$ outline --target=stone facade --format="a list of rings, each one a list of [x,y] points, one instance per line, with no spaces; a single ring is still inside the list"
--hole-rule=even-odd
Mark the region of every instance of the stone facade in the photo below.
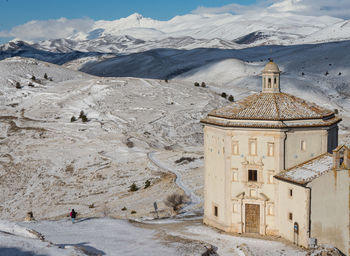
[[[322,186],[330,174],[321,175],[317,173],[304,184],[287,177],[292,174],[296,176],[302,172],[292,168],[302,165],[306,162],[328,153],[337,147],[338,141],[338,124],[341,120],[335,113],[291,95],[280,92],[280,71],[277,65],[271,61],[267,64],[262,73],[262,92],[248,97],[221,109],[215,110],[202,120],[204,127],[205,180],[204,193],[204,223],[218,228],[228,232],[243,233],[258,233],[262,235],[279,235],[304,247],[308,247],[310,237],[322,238],[316,220],[324,220],[324,216],[318,216],[311,208],[316,210],[322,206],[319,194],[313,192],[313,187]],[[329,185],[324,192],[330,194],[329,199],[341,196],[345,200],[350,194],[344,195],[344,188],[337,192]],[[339,214],[349,215],[349,210],[339,207]],[[298,226],[298,233],[293,232],[296,222]],[[335,225],[330,219],[329,229]],[[327,243],[333,239],[320,239]],[[336,199],[333,204],[339,204]],[[281,173],[285,175],[278,178]],[[341,250],[349,250],[345,247]]]

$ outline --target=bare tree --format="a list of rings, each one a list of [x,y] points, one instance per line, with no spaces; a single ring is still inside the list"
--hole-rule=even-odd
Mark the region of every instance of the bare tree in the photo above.
[[[184,202],[184,196],[179,194],[174,193],[170,195],[169,195],[164,202],[166,206],[170,207],[176,212],[179,208]]]

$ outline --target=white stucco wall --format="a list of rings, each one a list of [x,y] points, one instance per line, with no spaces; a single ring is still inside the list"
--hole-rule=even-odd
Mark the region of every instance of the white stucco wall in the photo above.
[[[308,242],[309,212],[309,190],[301,186],[286,182],[282,181],[278,181],[278,192],[279,202],[280,202],[278,206],[280,215],[279,216],[279,227],[280,235],[284,238],[296,243],[297,244],[308,248]],[[294,231],[294,223],[297,222],[299,227],[299,233],[297,237]],[[292,213],[292,220],[289,219],[289,213]],[[291,197],[289,189],[293,189],[292,190],[293,195]]]
[[[339,171],[331,171],[314,180],[309,186],[312,190],[311,197],[311,237],[315,237],[318,239],[318,243],[325,244],[332,244],[342,251],[344,254],[349,255],[349,177],[349,170],[341,170]]]
[[[312,128],[306,129],[295,129],[288,131],[286,139],[285,165],[285,169],[288,169],[324,153],[327,152],[328,136],[328,130],[324,129],[317,128],[319,129]],[[306,142],[305,143],[305,150],[302,150],[301,145],[302,141]]]

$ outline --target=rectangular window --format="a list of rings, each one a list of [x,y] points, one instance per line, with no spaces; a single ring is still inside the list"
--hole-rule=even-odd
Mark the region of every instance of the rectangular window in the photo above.
[[[238,182],[238,170],[237,169],[233,169],[232,172],[232,181],[236,182],[237,180]]]
[[[257,180],[257,170],[248,170],[248,181],[252,181],[256,182]]]
[[[272,205],[268,205],[268,215],[272,216],[273,214],[274,216],[274,206]]]
[[[301,140],[301,146],[300,144],[301,150],[302,151],[306,151],[306,141],[305,140]]]
[[[238,141],[233,141],[232,144],[232,154],[235,155],[239,155],[239,145]]]
[[[218,207],[216,206],[214,206],[214,216],[217,217],[218,215]]]
[[[258,155],[257,154],[257,140],[255,139],[249,139],[249,155],[254,156]]]
[[[289,189],[289,197],[293,197],[293,190],[291,189]]]
[[[267,156],[274,156],[274,143],[268,143],[267,146],[268,147],[267,150]]]
[[[289,220],[293,221],[291,220],[293,220],[293,215],[290,211],[288,215]]]
[[[238,205],[239,204],[235,203],[233,205],[233,211],[234,213],[238,212]]]

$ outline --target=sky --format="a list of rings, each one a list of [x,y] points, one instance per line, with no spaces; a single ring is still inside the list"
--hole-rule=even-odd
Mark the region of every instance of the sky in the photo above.
[[[259,12],[268,8],[272,11],[292,12],[303,15],[319,16],[324,15],[346,19],[350,19],[350,0],[178,0],[174,1],[154,0],[0,0],[0,44],[15,38],[35,41],[39,38],[31,38],[31,33],[37,29],[46,29],[46,35],[56,35],[56,38],[65,37],[61,29],[75,31],[85,31],[89,29],[96,20],[114,20],[126,17],[136,12],[148,17],[159,20],[168,20],[177,15],[193,14],[216,13],[246,14],[253,15],[253,12]]]

